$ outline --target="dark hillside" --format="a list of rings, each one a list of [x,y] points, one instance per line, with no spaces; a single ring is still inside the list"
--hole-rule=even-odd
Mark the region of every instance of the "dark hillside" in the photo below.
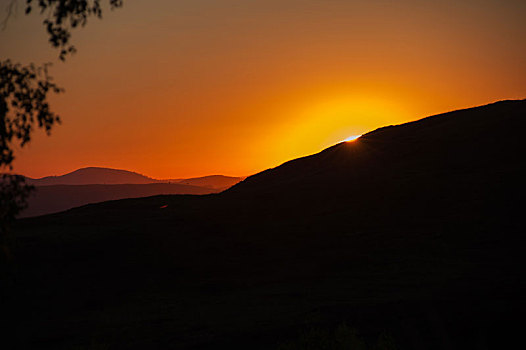
[[[55,213],[88,204],[119,199],[144,197],[161,194],[207,194],[219,191],[211,188],[200,187],[189,185],[166,183],[147,183],[145,184],[117,184],[105,185],[101,184],[81,185],[58,185],[38,186],[29,198],[28,208],[21,213],[21,217],[27,217]]]
[[[198,177],[194,178],[182,179],[174,180],[178,183],[182,184],[215,189],[220,190],[224,190],[234,185],[244,179],[239,177],[233,177],[221,175],[210,175],[208,176]]]
[[[381,128],[364,135],[354,142],[340,143],[317,154],[294,160],[250,177],[233,187],[228,192],[244,195],[279,195],[300,190],[307,190],[309,194],[321,192],[327,194],[326,190],[348,188],[353,190],[360,186],[351,180],[363,176],[371,180],[379,179],[391,185],[389,176],[404,177],[415,175],[421,177],[437,175],[431,180],[440,181],[441,174],[453,177],[457,175],[456,171],[475,174],[480,177],[500,172],[509,165],[518,165],[522,160],[521,150],[523,150],[522,133],[526,116],[526,101],[504,101],[485,106],[451,112],[400,125]],[[337,191],[330,194],[340,193],[346,195],[346,191]]]
[[[332,328],[343,322],[359,329],[367,340],[385,331],[393,335],[400,349],[489,349],[509,347],[522,337],[521,318],[526,310],[524,300],[524,150],[523,133],[526,128],[526,101],[506,101],[427,118],[415,122],[376,130],[354,142],[339,144],[312,156],[295,160],[251,177],[223,193],[203,196],[162,196],[106,202],[43,217],[19,220],[16,232],[16,279],[7,295],[15,331],[10,332],[22,348],[64,348],[106,346],[112,349],[174,348],[181,349],[275,349],[278,343],[296,337],[299,331],[312,328]]]

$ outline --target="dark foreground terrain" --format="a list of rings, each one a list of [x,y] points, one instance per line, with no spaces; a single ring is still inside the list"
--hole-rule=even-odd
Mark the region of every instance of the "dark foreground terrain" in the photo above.
[[[148,184],[112,184],[66,185],[55,185],[37,186],[30,196],[28,202],[28,207],[21,213],[21,217],[28,217],[55,213],[80,206],[88,204],[127,198],[135,198],[152,196],[162,194],[203,194],[216,193],[221,191],[215,189],[182,184],[160,183],[152,183]]]
[[[94,167],[87,167],[59,176],[49,176],[37,179],[26,177],[26,182],[36,187],[28,199],[28,207],[22,211],[20,217],[29,217],[56,213],[84,205],[112,200],[160,195],[187,194],[204,194],[217,193],[227,189],[242,180],[244,178],[215,175],[194,178],[158,180],[134,172],[117,169]]]
[[[353,142],[339,144],[318,154],[293,161],[254,176],[220,194],[201,196],[165,196],[115,201],[73,209],[63,213],[19,221],[16,230],[15,262],[10,268],[11,278],[3,297],[5,315],[9,315],[9,327],[1,329],[20,348],[63,349],[85,348],[102,349],[273,349],[308,329],[333,329],[344,322],[360,331],[366,341],[385,331],[393,336],[399,349],[506,349],[518,339],[523,343],[524,279],[524,133],[526,125],[526,101],[507,101],[437,116],[404,125],[379,129]]]

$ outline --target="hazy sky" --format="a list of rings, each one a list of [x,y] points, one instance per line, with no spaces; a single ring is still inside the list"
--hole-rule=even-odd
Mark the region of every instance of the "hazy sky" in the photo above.
[[[247,0],[232,1],[208,0],[125,0],[123,9],[105,13],[103,21],[92,19],[85,28],[75,31],[72,39],[79,52],[65,63],[58,62],[56,51],[50,48],[38,13],[23,17],[23,1],[19,0],[18,13],[0,33],[0,58],[29,63],[55,62],[51,74],[67,92],[52,99],[54,109],[62,116],[63,124],[55,128],[49,138],[40,130],[30,145],[17,153],[14,171],[34,177],[64,173],[83,166],[103,166],[128,169],[161,179],[212,174],[247,175],[278,165],[287,160],[319,151],[352,135],[360,134],[384,125],[401,123],[429,115],[505,99],[526,98],[526,1],[486,0],[455,1]],[[8,1],[0,0],[2,14]]]

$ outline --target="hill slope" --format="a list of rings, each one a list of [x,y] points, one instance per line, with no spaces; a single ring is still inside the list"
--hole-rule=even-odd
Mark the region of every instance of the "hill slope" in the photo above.
[[[502,173],[509,166],[522,166],[521,152],[525,148],[522,140],[526,114],[526,101],[504,101],[485,106],[456,111],[426,118],[417,121],[396,126],[385,127],[365,134],[356,141],[340,143],[317,154],[294,160],[250,177],[232,188],[228,192],[243,195],[261,194],[265,196],[286,194],[297,191],[304,191],[309,194],[325,192],[329,196],[339,193],[346,195],[376,179],[393,187],[397,186],[395,179],[416,177],[421,178],[425,176],[434,181],[441,181],[441,175],[454,177],[472,174],[477,177],[486,176],[496,172]]]
[[[159,183],[150,183],[148,184],[123,184],[101,185],[96,184],[90,185],[56,185],[38,186],[29,198],[28,204],[28,208],[21,213],[21,217],[27,217],[55,213],[88,204],[120,199],[145,197],[164,194],[164,195],[175,194],[191,194],[200,195],[218,192],[210,188],[179,184]]]
[[[208,176],[199,177],[193,178],[181,179],[171,180],[173,181],[182,184],[203,187],[215,189],[219,190],[223,190],[227,189],[245,179],[241,177],[233,177],[221,175],[210,175]]]
[[[277,342],[294,337],[300,330],[332,327],[343,322],[359,329],[368,338],[387,331],[393,335],[400,349],[438,349],[506,348],[521,338],[520,320],[526,310],[524,264],[524,150],[523,133],[526,128],[526,101],[506,101],[486,106],[448,113],[405,124],[376,130],[351,143],[339,144],[315,155],[295,160],[251,177],[223,193],[204,196],[164,196],[108,202],[67,211],[57,215],[21,220],[17,228],[17,303],[7,303],[13,310],[20,328],[19,346],[35,348],[65,348],[93,344],[94,339],[112,348],[245,349],[274,349]]]

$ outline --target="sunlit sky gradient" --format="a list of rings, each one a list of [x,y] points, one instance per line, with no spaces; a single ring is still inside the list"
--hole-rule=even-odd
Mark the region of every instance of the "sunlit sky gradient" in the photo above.
[[[125,0],[124,8],[107,13],[102,21],[92,19],[85,28],[75,31],[72,39],[79,52],[65,63],[57,61],[57,52],[50,48],[39,15],[23,16],[22,0],[17,15],[0,34],[0,59],[10,58],[25,63],[55,62],[51,74],[67,92],[51,100],[64,121],[47,137],[40,131],[30,145],[17,153],[14,171],[33,177],[64,173],[85,166],[104,166],[132,170],[157,178],[189,177],[210,174],[247,175],[278,165],[287,160],[319,151],[352,135],[358,135],[384,125],[401,123],[429,115],[505,99],[526,98],[526,1],[480,0],[431,1],[271,0],[191,0],[185,1],[163,0],[150,1]]]

